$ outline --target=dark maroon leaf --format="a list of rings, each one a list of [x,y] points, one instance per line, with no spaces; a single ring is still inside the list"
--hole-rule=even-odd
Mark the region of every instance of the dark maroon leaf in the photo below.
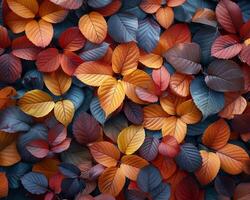
[[[133,102],[129,101],[128,101],[124,104],[124,108],[123,109],[126,116],[129,121],[135,124],[139,124],[138,125],[142,123],[143,121],[143,110],[141,106]]]
[[[48,135],[48,140],[50,144],[54,146],[59,144],[65,140],[67,136],[67,129],[61,124],[59,123],[57,124],[49,130]]]
[[[177,45],[171,49],[164,55],[167,61],[179,72],[186,74],[197,74],[201,70],[201,66],[200,61],[201,53],[199,45],[195,43],[182,43]]]
[[[219,176],[221,175],[217,176],[214,183],[215,187],[216,190],[218,194],[229,197],[232,197],[233,196],[236,185],[236,184],[233,178],[229,176]]]
[[[205,81],[208,86],[209,87],[214,90],[221,92],[229,92],[238,91],[244,89],[244,79],[243,74],[239,66],[234,61],[228,60],[214,60],[208,67],[207,72],[207,76],[205,77]]]
[[[233,118],[232,123],[232,128],[235,132],[243,134],[246,133],[250,132],[250,124],[249,126],[250,118],[250,113],[245,113],[241,115],[237,115]]]

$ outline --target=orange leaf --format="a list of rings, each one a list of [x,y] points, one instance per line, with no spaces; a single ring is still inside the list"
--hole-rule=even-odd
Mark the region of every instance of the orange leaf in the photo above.
[[[142,158],[136,155],[126,155],[122,157],[121,162],[120,168],[123,172],[123,174],[131,180],[136,181],[138,173],[139,173],[140,169],[148,165],[148,162]]]
[[[2,150],[0,152],[0,166],[4,166],[4,167],[13,165],[20,161],[21,159],[21,158],[17,150],[16,146],[16,142],[15,141],[13,142]]]
[[[159,8],[156,13],[156,19],[159,24],[166,29],[168,29],[172,24],[174,20],[174,13],[172,8],[170,7],[161,7],[163,8]]]
[[[168,158],[159,154],[153,162],[153,166],[154,164],[160,171],[163,178],[163,179],[167,179],[172,176],[175,172],[177,168],[175,161],[171,158]]]
[[[162,1],[160,0],[142,0],[140,4],[140,8],[145,12],[151,14],[155,13],[161,6]]]
[[[202,164],[201,168],[197,171],[196,170],[195,174],[198,180],[202,185],[206,185],[213,181],[214,179],[217,175],[219,171],[220,167],[220,160],[218,156],[214,153],[202,150],[201,149],[200,154],[202,158]]]
[[[9,188],[8,184],[8,180],[5,173],[4,172],[0,172],[0,178],[1,182],[0,187],[0,198],[3,198],[8,196],[8,192]]]
[[[58,166],[60,163],[60,161],[56,159],[52,158],[45,158],[38,162],[33,165],[32,170],[34,172],[38,172],[44,174],[48,179],[54,175],[58,172]]]
[[[187,25],[185,24],[175,24],[168,29],[164,31],[160,37],[159,43],[153,52],[160,55],[163,55],[164,53],[175,45],[180,43],[191,42],[191,34],[189,29]]]
[[[234,175],[238,174],[242,172],[244,168],[244,165],[245,161],[249,159],[248,153],[243,149],[240,147],[236,145],[230,144],[226,144],[226,145],[217,151],[216,154],[219,156],[221,164],[221,168],[227,173]]]
[[[39,7],[37,0],[7,0],[8,5],[11,10],[15,13],[21,17],[26,18],[34,18],[36,15],[38,11]]]
[[[122,5],[122,4],[121,0],[113,0],[111,3],[106,6],[102,7],[103,8],[98,8],[97,11],[105,17],[110,16],[116,13],[117,11],[118,13],[118,11]]]
[[[112,196],[116,196],[120,193],[123,188],[123,187],[125,184],[125,176],[123,173],[122,169],[115,167],[108,167],[110,168],[106,168],[99,178],[98,183],[99,188],[102,193],[106,193],[112,195]]]
[[[98,89],[98,95],[101,106],[105,112],[106,116],[110,115],[113,112],[122,104],[125,97],[125,92],[121,81],[119,79],[118,82],[115,78],[111,77],[103,82],[103,83]]]
[[[90,41],[94,43],[101,44],[99,43],[103,42],[106,37],[107,33],[107,25],[106,21],[102,15],[97,12],[92,12],[90,13],[85,15],[80,18],[79,23],[79,28],[83,35]]]
[[[50,23],[58,23],[63,21],[66,17],[68,13],[68,11],[61,7],[53,3],[48,0],[44,0],[40,6],[39,10],[39,14],[43,20],[44,20]]]
[[[213,10],[206,8],[198,8],[192,18],[192,22],[199,23],[207,25],[216,27],[217,25],[215,12]]]
[[[183,98],[176,96],[169,94],[171,95],[169,95],[165,97],[161,97],[160,100],[160,104],[164,111],[171,115],[176,115],[176,110],[177,106],[184,102],[186,99],[187,98]]]
[[[167,0],[167,5],[170,7],[176,7],[181,5],[187,0]]]
[[[213,149],[217,150],[225,146],[227,143],[229,139],[230,135],[230,129],[227,123],[222,119],[221,119],[217,121],[208,126],[208,127],[205,131],[202,137],[202,143],[208,147]]]
[[[234,118],[234,115],[239,115],[243,113],[247,106],[247,102],[245,98],[236,93],[225,93],[225,105],[224,109],[219,112],[219,116],[223,118],[230,119]]]
[[[58,71],[47,74],[44,74],[44,82],[46,86],[54,95],[59,96],[60,96],[67,92],[71,86],[72,82],[72,81],[71,77],[67,75],[63,72],[60,70]]]
[[[79,66],[76,70],[75,72],[75,76],[81,81],[86,84],[92,86],[99,86],[103,84],[103,82],[104,82],[109,79],[112,78],[113,72],[111,66],[104,63],[93,61],[88,61],[90,62],[85,62],[80,65]]]
[[[17,136],[17,134],[9,133],[7,133],[0,131],[0,151],[5,148],[5,147],[9,145],[16,140]]]
[[[97,142],[89,145],[89,148],[91,153],[93,157],[96,161],[97,162],[107,167],[109,167],[116,166],[118,161],[120,158],[120,152],[117,147],[113,144],[105,141],[100,141],[102,142]]]
[[[154,89],[154,85],[153,81],[149,75],[145,72],[137,69],[138,70],[136,70],[130,74],[127,75],[123,77],[122,83],[124,87],[125,92],[128,98],[135,102],[136,103],[143,104],[146,102],[144,102],[137,97],[135,89],[137,88],[135,87],[140,87],[149,91],[153,93]]]
[[[71,122],[73,118],[75,110],[74,105],[71,100],[63,100],[56,102],[54,108],[54,114],[57,120],[65,126],[68,126]]]
[[[124,75],[130,74],[131,73],[137,69],[138,62],[139,58],[139,49],[136,44],[135,42],[128,42],[130,43],[126,43],[118,45],[114,50],[112,56],[112,67],[114,72],[117,73]]]
[[[167,118],[169,115],[163,110],[162,110],[161,106],[160,106],[156,104],[152,104],[143,108],[144,116],[143,126],[148,129],[151,130],[160,130],[165,122]]]
[[[0,109],[3,109],[10,105],[14,105],[15,104],[15,100],[11,98],[14,97],[16,95],[16,91],[13,87],[7,86],[9,87],[4,87],[4,88],[0,90]]]
[[[182,121],[181,119],[174,116],[170,117],[169,117],[166,119],[162,128],[162,135],[165,136],[167,135],[174,136],[178,142],[179,143],[181,143],[184,139],[186,135],[187,131],[187,124]]]
[[[177,72],[172,75],[171,74],[170,83],[170,87],[171,91],[177,95],[182,97],[186,97],[189,96],[190,92],[190,85],[193,78],[189,75],[187,75],[181,74]]]
[[[25,28],[25,32],[28,39],[34,44],[39,47],[43,47],[43,48],[49,45],[52,39],[54,31],[53,30],[53,26],[49,23],[42,19],[37,22],[36,20],[33,20],[28,23]]]
[[[187,124],[194,124],[200,121],[202,117],[202,114],[198,108],[197,108],[192,99],[187,101],[186,101],[177,106],[176,112],[179,117],[180,115],[180,119]]]
[[[142,51],[141,50],[140,55],[139,62],[146,66],[146,67],[150,68],[157,69],[161,67],[163,63],[163,58],[159,55],[152,53],[146,53]]]

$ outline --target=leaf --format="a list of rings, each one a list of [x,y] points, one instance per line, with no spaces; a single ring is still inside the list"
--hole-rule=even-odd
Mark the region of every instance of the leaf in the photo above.
[[[245,161],[249,159],[249,157],[246,151],[240,147],[236,145],[230,144],[226,144],[226,145],[217,151],[216,153],[220,159],[221,163],[221,168],[227,173],[234,175],[241,173],[243,171],[244,163]]]
[[[153,137],[146,137],[143,143],[139,149],[139,152],[140,156],[148,161],[152,161],[157,157],[158,153],[159,140],[157,138]]]
[[[100,141],[102,142],[98,142],[91,144],[90,144],[89,148],[92,156],[93,156],[96,161],[97,162],[107,167],[112,167],[116,166],[118,161],[120,158],[120,153],[117,147],[111,143],[104,141]]]
[[[224,94],[219,92],[217,92],[207,87],[204,80],[203,81],[203,77],[199,77],[197,78],[191,82],[190,89],[191,95],[195,104],[202,113],[203,117],[203,119],[205,119],[209,116],[217,113],[223,109],[224,107]]]
[[[21,160],[21,158],[18,151],[16,146],[16,142],[14,140],[12,143],[7,146],[2,150],[0,152],[0,166],[9,166],[13,165],[17,163]]]
[[[26,143],[26,148],[31,154],[37,158],[43,158],[47,156],[49,152],[49,145],[47,141],[45,140],[37,139],[39,140],[33,140],[27,144]]]
[[[134,152],[138,150],[143,143],[145,138],[145,132],[143,127],[142,126],[138,126],[132,125],[122,130],[118,136],[117,143],[118,143],[118,147],[122,153],[126,154],[127,155],[133,154]]]
[[[69,178],[75,178],[79,177],[81,173],[80,169],[76,166],[70,163],[60,163],[60,165],[58,167],[60,172],[65,176]]]
[[[166,68],[163,66],[162,66],[158,69],[154,69],[152,73],[152,77],[154,82],[160,90],[161,91],[165,91],[168,87],[170,80],[170,75]]]
[[[157,21],[163,28],[168,29],[172,24],[174,20],[174,13],[172,8],[168,7],[162,7],[158,9],[156,13],[156,19]]]
[[[110,16],[114,14],[121,8],[122,4],[123,3],[119,0],[113,0],[112,2],[107,5],[103,7],[98,9],[98,12],[104,16],[105,17]]]
[[[202,185],[206,185],[213,181],[214,179],[217,175],[219,171],[220,167],[220,160],[218,156],[214,153],[210,152],[207,152],[203,150],[200,151],[200,152],[202,159],[202,164],[201,168],[197,171],[196,170],[195,175],[198,180]]]
[[[167,198],[168,199],[169,199],[171,194],[170,189],[170,185],[166,183],[162,183],[150,193],[153,193],[151,194],[154,199],[156,199],[163,200]]]
[[[119,13],[114,15],[113,15],[109,18],[108,23],[108,32],[111,37],[117,42],[122,43],[133,41],[136,41],[136,34],[138,27],[138,20],[135,16],[127,14]]]
[[[63,100],[55,103],[54,110],[54,114],[57,120],[63,124],[64,126],[68,126],[71,122],[73,118],[75,110],[74,105],[71,100]]]
[[[148,53],[148,54],[142,51],[141,50],[140,55],[139,62],[146,66],[146,67],[156,69],[162,68],[161,67],[163,63],[163,58],[159,55],[152,53]]]
[[[151,103],[154,103],[158,101],[158,97],[153,93],[150,93],[152,92],[146,90],[146,89],[140,87],[136,87],[135,90],[137,96],[140,100]]]
[[[9,145],[16,140],[18,135],[16,134],[12,134],[5,132],[0,131],[0,151],[5,148],[5,147]]]
[[[234,35],[226,35],[222,36],[219,36],[214,42],[212,46],[211,52],[212,56],[217,57],[215,58],[228,59],[232,58],[235,56],[239,54],[243,47],[241,43],[240,45],[240,41],[238,37]]]
[[[152,105],[145,106],[143,109],[144,113],[144,117],[143,126],[148,129],[151,130],[160,130],[164,124],[166,120],[169,115],[165,112],[164,111],[159,105],[155,104],[150,104]]]
[[[28,131],[30,128],[30,126],[33,122],[32,117],[28,115],[21,111],[19,107],[13,106],[15,107],[9,107],[4,110],[3,109],[0,113],[0,130],[6,132],[10,133],[23,132]]]
[[[178,142],[175,137],[167,135],[168,136],[163,137],[163,138],[160,144],[159,145],[158,149],[160,154],[167,157],[172,158],[173,158],[179,153],[180,149],[180,144],[179,146]]]
[[[189,143],[184,143],[186,144],[181,145],[181,149],[179,153],[175,159],[177,163],[180,168],[181,169],[185,170],[189,172],[194,172],[198,170],[201,167],[202,163],[202,158],[199,151],[198,150],[193,144]]]
[[[12,87],[8,86],[6,87],[5,87],[1,89],[0,90],[0,109],[4,109],[10,106],[15,105],[16,102],[15,99],[12,98],[17,95],[16,90]]]
[[[44,74],[43,79],[44,77],[44,82],[46,86],[54,95],[59,96],[60,96],[67,92],[71,86],[72,82],[72,81],[71,77],[67,75],[63,72],[60,70],[58,71],[47,74]]]
[[[94,8],[101,8],[105,6],[106,6],[112,2],[112,0],[103,0],[105,1],[99,0],[88,0],[88,5]]]
[[[26,36],[22,36],[22,37],[15,38],[12,42],[12,54],[19,58],[27,60],[35,60],[37,55],[40,51],[41,49],[37,47],[32,43],[30,42]]]
[[[169,86],[172,92],[179,96],[184,97],[185,97],[189,96],[190,92],[190,85],[193,78],[192,77],[192,76],[187,75],[176,72],[171,76],[169,84]]]
[[[193,100],[190,100],[186,101],[177,106],[176,112],[179,117],[180,115],[180,119],[187,124],[193,124],[197,123],[201,120],[202,116],[201,112],[199,110],[194,103]]]
[[[102,129],[94,117],[85,112],[81,112],[76,116],[74,121],[73,124],[73,134],[76,139],[77,142],[83,145],[97,141],[101,136]]]
[[[217,25],[217,23],[215,13],[212,9],[206,8],[198,8],[193,17],[192,18],[192,22],[199,23],[205,25],[212,26],[216,27]]]
[[[8,35],[8,31],[7,30],[4,26],[0,25],[0,37],[1,35],[0,44],[0,53],[1,51],[0,55],[2,53],[3,49],[4,49],[10,46],[11,45],[11,41]]]
[[[32,90],[24,94],[22,98],[21,97],[18,103],[18,106],[19,104],[21,110],[27,114],[31,115],[35,117],[41,117],[45,116],[50,113],[53,109],[55,105],[55,104],[53,101],[51,96],[44,92],[36,89],[37,90]]]
[[[84,37],[81,33],[78,27],[70,27],[60,34],[58,41],[61,47],[62,48],[67,51],[76,51],[81,49],[85,44],[86,39]]]
[[[21,181],[25,189],[29,191],[30,193],[35,194],[45,194],[43,193],[47,192],[48,182],[46,176],[40,173],[34,172],[30,172],[26,174],[21,178]]]
[[[38,172],[44,174],[47,178],[48,179],[52,178],[57,172],[58,171],[58,167],[60,163],[59,160],[52,158],[46,158],[44,159],[43,159],[39,162],[33,165],[32,170],[34,172]]]
[[[223,118],[230,119],[234,118],[234,115],[241,115],[243,113],[247,106],[247,102],[245,98],[241,96],[240,96],[236,93],[226,93],[225,96],[226,105],[225,105],[224,109],[220,111],[219,116]]]
[[[189,42],[191,42],[191,34],[189,29],[187,25],[185,24],[175,24],[166,30],[161,34],[159,42],[157,46],[154,50],[153,53],[160,54],[158,55],[163,55],[171,48],[180,43]]]
[[[155,167],[157,167],[160,172],[162,177],[163,177],[164,180],[168,179],[174,175],[175,171],[176,173],[177,167],[175,161],[172,159],[159,154],[158,155],[153,161],[154,162],[152,162]]]
[[[179,107],[179,105],[187,100],[187,98],[184,98],[176,96],[172,94],[168,94],[167,96],[164,96],[160,98],[160,104],[163,110],[170,115],[176,115],[176,109],[178,105]]]
[[[98,183],[99,188],[102,193],[106,193],[112,195],[112,196],[116,196],[120,193],[122,189],[125,184],[125,176],[121,168],[113,167],[108,167],[110,168],[106,168],[99,178]]]
[[[75,110],[76,110],[81,106],[84,101],[85,100],[87,100],[84,98],[87,98],[84,92],[81,88],[75,86],[71,86],[71,87],[67,93],[63,96],[65,100],[66,99],[71,100],[74,105]]]
[[[108,65],[100,62],[90,61],[89,62],[85,62],[80,65],[79,66],[76,70],[75,72],[75,76],[81,81],[86,84],[93,86],[100,86],[107,80],[111,78],[113,73],[112,70],[111,66]]]
[[[0,173],[1,184],[0,189],[0,198],[4,198],[8,196],[9,187],[8,184],[8,180],[5,173],[1,172]]]
[[[136,125],[138,125],[142,124],[143,120],[143,110],[141,106],[130,101],[126,101],[128,102],[125,102],[123,109],[124,113],[129,121]]]
[[[184,139],[186,135],[187,131],[187,124],[181,120],[181,119],[174,116],[170,116],[172,117],[168,117],[165,121],[162,128],[162,135],[165,136],[167,135],[174,136],[178,142],[179,143],[181,143]]]
[[[228,32],[233,33],[237,33],[242,25],[243,23],[243,17],[239,6],[235,3],[231,1],[227,0],[223,0],[219,2],[216,8],[216,16],[218,21],[224,29]]]
[[[43,47],[43,48],[49,45],[52,39],[53,35],[53,26],[49,23],[42,19],[38,21],[38,22],[34,20],[30,21],[25,27],[25,32],[28,39],[34,44],[39,47]]]
[[[249,44],[247,47],[246,45],[245,49],[244,47],[240,53],[239,57],[241,61],[248,64],[249,66],[250,62],[249,56],[250,50]]]
[[[144,192],[150,192],[152,191],[159,186],[162,181],[162,178],[160,173],[156,168],[151,165],[149,165],[141,169],[137,177],[137,186]]]
[[[234,61],[226,60],[215,60],[208,66],[207,73],[208,74],[205,78],[206,83],[210,88],[220,92],[223,92],[238,91],[244,88],[244,81],[243,74],[239,66]]]
[[[63,8],[62,7],[57,5],[53,3],[48,0],[44,0],[46,1],[43,1],[39,8],[39,14],[41,18],[47,22],[52,23],[57,23],[61,22],[67,17],[68,11]]]
[[[142,0],[140,4],[140,8],[145,12],[151,14],[155,13],[161,6],[161,0]]]
[[[80,18],[79,23],[79,28],[81,32],[84,36],[87,39],[91,42],[99,44],[103,42],[106,37],[107,33],[107,24],[103,16],[97,12],[90,12],[90,13],[85,15]]]
[[[200,46],[195,43],[186,43],[182,44],[178,44],[174,47],[167,51],[167,52],[164,56],[169,63],[179,72],[186,74],[197,74],[201,70],[200,59]],[[192,49],[192,53],[190,53],[190,49]]]
[[[234,196],[233,196],[235,200],[237,199],[242,200],[247,200],[247,197],[248,199],[250,195],[249,192],[249,187],[250,187],[249,183],[241,183],[237,185],[235,189]]]
[[[233,196],[236,185],[236,182],[232,177],[228,176],[217,176],[214,183],[215,188],[218,194],[224,196],[228,197],[232,197]]]
[[[22,67],[20,59],[16,57],[11,54],[4,54],[0,56],[0,81],[2,82],[9,83],[13,83],[18,80],[21,76],[22,71]]]
[[[39,7],[39,6],[36,0],[35,1],[33,0],[24,1],[20,0],[7,0],[8,5],[11,10],[15,13],[21,17],[26,18],[34,18],[38,11]]]
[[[122,103],[125,97],[125,92],[122,84],[120,80],[117,81],[117,80],[113,78],[108,78],[110,79],[105,80],[102,85],[98,88],[98,95],[100,102],[101,106],[105,112],[106,116],[107,116],[116,110]]]
[[[52,2],[63,7],[67,9],[76,9],[80,8],[83,3],[83,0],[49,0]]]
[[[136,43],[134,42],[128,42],[130,43],[121,44],[116,47],[113,52],[112,57],[112,68],[114,72],[119,74],[126,75],[131,73],[137,69],[138,62],[139,58],[139,48],[138,48]]]
[[[51,72],[55,71],[59,68],[61,60],[60,55],[57,49],[55,48],[48,48],[48,49],[41,51],[37,56],[36,61],[36,65],[39,71],[44,72]]]
[[[139,20],[138,29],[136,35],[136,37],[139,47],[148,53],[152,52],[153,50],[156,46],[159,40],[160,36],[161,29],[157,22],[156,22],[151,18],[146,18],[142,20]]]
[[[134,155],[126,155],[122,157],[121,162],[120,168],[123,172],[123,174],[131,180],[136,181],[138,174],[141,168],[142,168],[148,165],[148,162],[142,158],[138,156]]]
[[[219,120],[209,125],[207,129],[205,131],[202,137],[202,143],[208,147],[213,149],[218,150],[225,146],[227,143],[230,137],[230,129],[227,123],[222,119]]]

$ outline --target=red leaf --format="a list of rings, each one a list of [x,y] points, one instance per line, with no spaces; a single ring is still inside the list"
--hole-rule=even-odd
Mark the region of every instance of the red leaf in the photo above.
[[[66,138],[63,142],[57,145],[52,147],[50,150],[55,153],[60,153],[68,149],[70,145],[71,141],[71,138]]]
[[[57,49],[55,48],[49,48],[39,53],[37,57],[36,65],[39,71],[44,72],[51,72],[55,71],[59,68],[60,64],[60,55]]]
[[[64,72],[69,75],[72,76],[74,73],[76,69],[83,61],[78,55],[70,51],[64,51],[64,52],[61,57],[61,66]]]
[[[151,93],[145,89],[140,87],[136,87],[135,91],[137,96],[138,96],[138,98],[144,101],[151,103],[157,102],[158,101],[158,97],[154,94]]]
[[[216,8],[216,16],[218,21],[225,30],[231,33],[237,33],[240,29],[243,23],[243,19],[241,11],[238,5],[230,0],[221,0],[218,4]]]
[[[29,60],[36,60],[36,58],[38,54],[41,50],[42,49],[36,46],[31,42],[30,42],[26,36],[22,36],[18,38],[17,38],[12,41],[12,54],[22,59]]]
[[[242,44],[240,44],[240,40],[237,36],[233,35],[225,35],[217,38],[214,42],[211,50],[212,56],[223,59],[229,59],[239,54],[239,53],[242,49]]]
[[[21,77],[22,69],[22,67],[20,59],[16,57],[11,54],[5,54],[1,56],[0,57],[0,82],[13,83],[18,79]]]
[[[170,75],[166,68],[163,66],[159,69],[157,69],[153,70],[152,75],[153,80],[158,87],[159,87],[161,91],[165,91],[167,88],[169,84],[170,79]]]
[[[250,45],[246,46],[244,46],[242,51],[241,52],[239,56],[242,62],[247,63],[249,66],[250,64]]]
[[[49,146],[46,140],[38,139],[39,140],[34,140],[30,142],[26,145],[26,149],[34,156],[38,158],[42,158],[46,157],[49,152]]]
[[[48,135],[48,140],[50,145],[54,146],[59,144],[65,140],[67,136],[67,129],[61,124],[59,123],[57,124],[49,130]]]
[[[62,49],[63,48],[65,50],[72,51],[76,51],[82,48],[85,44],[86,40],[78,28],[79,27],[71,27],[67,29],[60,35],[59,39],[59,43]]]
[[[9,36],[8,37],[8,32],[6,28],[0,25],[0,50],[1,48],[4,49],[10,46],[11,42]]]
[[[49,179],[49,185],[50,189],[51,189],[57,194],[59,194],[61,191],[61,183],[64,177],[62,174],[58,173],[54,175]]]
[[[178,154],[180,150],[180,146],[175,138],[175,137],[168,135],[164,137],[158,148],[159,149],[159,153],[163,155],[168,157],[173,158]]]
[[[249,38],[250,38],[250,20],[247,22],[241,27],[240,32],[241,37],[245,40]]]

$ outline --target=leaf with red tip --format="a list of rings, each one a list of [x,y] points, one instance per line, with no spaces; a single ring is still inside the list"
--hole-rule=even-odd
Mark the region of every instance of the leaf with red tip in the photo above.
[[[240,41],[238,37],[234,35],[225,35],[223,36],[219,36],[214,42],[212,46],[211,52],[212,56],[223,59],[229,59],[239,54],[239,53],[242,49],[242,44],[240,44]]]
[[[26,145],[26,149],[34,156],[38,158],[42,158],[46,157],[49,152],[49,146],[46,140],[37,139],[39,140],[34,140],[30,142]]]
[[[174,158],[179,152],[180,150],[180,146],[177,141],[175,137],[168,135],[164,137],[163,138],[163,139],[158,148],[159,149],[159,153],[170,158]]]
[[[52,147],[50,150],[55,153],[60,153],[68,149],[70,145],[71,141],[71,138],[66,138],[63,142],[57,145]]]
[[[154,69],[152,73],[152,77],[154,82],[158,87],[161,91],[165,91],[167,88],[169,84],[170,79],[170,75],[166,68],[163,65],[162,67],[158,69]]]
[[[151,93],[145,89],[140,87],[136,87],[135,91],[138,98],[144,101],[148,102],[153,103],[158,101],[158,97],[154,94]]]
[[[76,53],[69,51],[64,51],[64,52],[61,56],[61,66],[64,72],[69,75],[72,76],[74,73],[77,67],[82,63],[83,63],[83,61]]]

